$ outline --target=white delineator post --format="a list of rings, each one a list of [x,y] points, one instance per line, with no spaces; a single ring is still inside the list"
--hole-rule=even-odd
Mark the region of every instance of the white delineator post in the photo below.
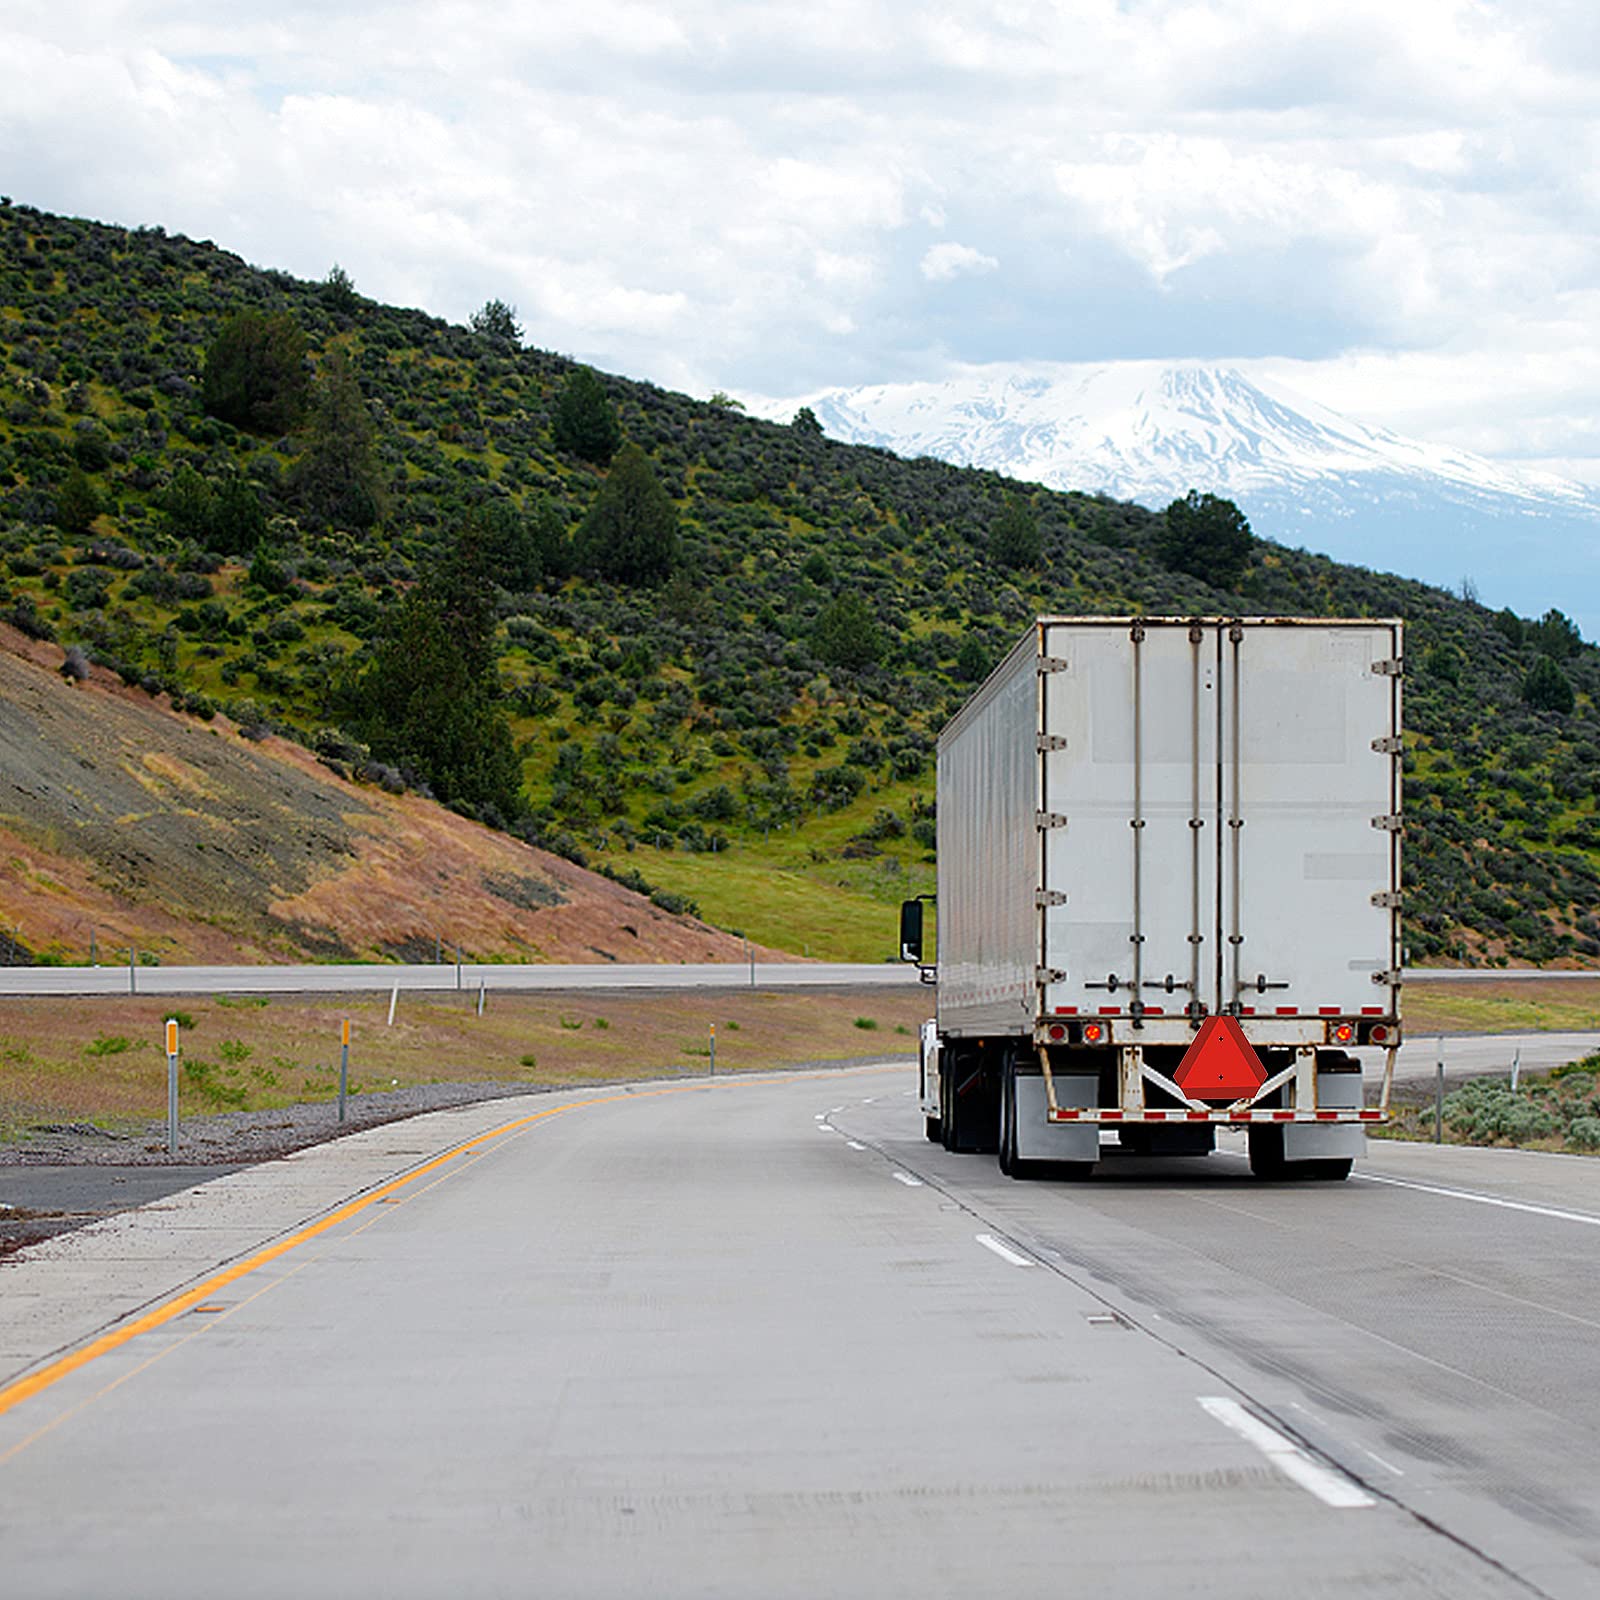
[[[338,1119],[341,1124],[345,1122],[347,1110],[348,1073],[351,1025],[347,1017],[342,1023],[342,1035]]]

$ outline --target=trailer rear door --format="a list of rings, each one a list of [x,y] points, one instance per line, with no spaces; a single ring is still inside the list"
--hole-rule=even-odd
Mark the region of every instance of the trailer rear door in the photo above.
[[[1039,672],[1042,1005],[1046,1014],[1195,1014],[1316,1015],[1390,1001],[1371,979],[1392,965],[1398,854],[1393,830],[1373,823],[1398,810],[1397,680],[1381,667],[1399,655],[1395,624],[1109,620],[1047,623]]]

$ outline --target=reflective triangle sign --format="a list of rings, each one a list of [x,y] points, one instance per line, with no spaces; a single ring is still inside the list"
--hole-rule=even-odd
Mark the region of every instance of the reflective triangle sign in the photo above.
[[[1189,1097],[1199,1099],[1240,1098],[1253,1094],[1267,1078],[1267,1073],[1236,1019],[1220,1015],[1211,1017],[1205,1022],[1172,1077],[1174,1081]]]

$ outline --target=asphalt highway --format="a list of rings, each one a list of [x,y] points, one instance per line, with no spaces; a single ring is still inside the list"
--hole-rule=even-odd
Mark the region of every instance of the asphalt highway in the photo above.
[[[654,1086],[457,1107],[268,1162],[51,1241],[0,1268],[0,1588],[19,1596],[835,1596],[1386,1597],[1591,1596],[1600,1591],[1599,1164],[1581,1159],[1377,1144],[1348,1185],[1261,1185],[1235,1150],[1188,1162],[1107,1157],[1089,1183],[1011,1183],[983,1156],[954,1157],[926,1142],[904,1066]]]

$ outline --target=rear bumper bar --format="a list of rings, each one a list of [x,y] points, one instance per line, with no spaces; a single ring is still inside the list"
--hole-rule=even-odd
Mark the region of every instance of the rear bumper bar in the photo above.
[[[1122,1124],[1155,1123],[1245,1125],[1283,1123],[1322,1124],[1378,1124],[1389,1121],[1387,1112],[1380,1109],[1359,1108],[1307,1111],[1269,1109],[1242,1111],[1223,1109],[1200,1111],[1180,1109],[1125,1110],[1121,1109],[1064,1107],[1048,1112],[1048,1121],[1055,1123],[1109,1123]]]

